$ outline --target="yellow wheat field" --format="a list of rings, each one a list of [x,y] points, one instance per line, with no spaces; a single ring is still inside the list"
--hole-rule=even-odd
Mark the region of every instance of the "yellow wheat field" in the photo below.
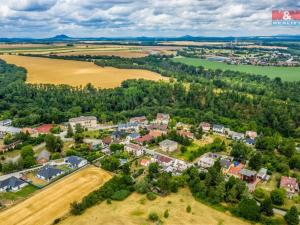
[[[96,87],[103,88],[111,88],[118,87],[124,80],[131,79],[144,79],[156,81],[161,80],[168,80],[168,78],[162,77],[160,74],[145,70],[131,69],[119,69],[111,67],[100,67],[95,65],[91,62],[85,62],[69,60],[55,59],[32,57],[13,55],[1,55],[0,58],[1,58],[9,63],[21,66],[27,69],[28,73],[26,82],[34,84],[65,84],[73,86],[84,86],[89,83],[90,83]]]
[[[69,212],[70,208],[70,203],[81,200],[85,196],[102,185],[111,178],[111,175],[107,172],[101,169],[91,166],[89,166],[67,177],[62,179],[46,188],[28,199],[0,213],[0,225],[48,225],[52,224],[54,220],[63,216]]]

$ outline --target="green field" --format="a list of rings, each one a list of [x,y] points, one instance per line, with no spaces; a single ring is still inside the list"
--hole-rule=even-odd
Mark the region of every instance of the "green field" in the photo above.
[[[225,63],[209,61],[204,59],[192,58],[178,57],[173,59],[173,61],[178,62],[184,63],[188,65],[198,66],[202,66],[207,69],[213,69],[230,70],[249,73],[252,74],[261,75],[265,75],[272,79],[276,77],[280,77],[282,80],[287,81],[300,81],[300,67],[283,67],[267,66],[263,66],[241,65],[229,65]]]

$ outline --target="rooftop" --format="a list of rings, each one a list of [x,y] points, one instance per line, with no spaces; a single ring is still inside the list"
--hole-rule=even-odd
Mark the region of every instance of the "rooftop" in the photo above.
[[[69,122],[80,122],[90,120],[96,120],[98,119],[94,116],[79,116],[81,117],[71,118],[70,117]]]

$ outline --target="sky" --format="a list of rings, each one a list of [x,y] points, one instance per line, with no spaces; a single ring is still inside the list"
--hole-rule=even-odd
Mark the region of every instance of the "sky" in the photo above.
[[[271,17],[272,9],[284,9],[293,10],[300,9],[300,0],[135,0],[54,0],[0,0],[0,37],[29,37],[38,38],[51,37],[60,34],[65,34],[72,37],[131,37],[138,36],[161,37],[174,37],[187,35],[198,36],[258,36],[263,35],[296,34],[300,34],[300,26],[288,27],[271,26]]]

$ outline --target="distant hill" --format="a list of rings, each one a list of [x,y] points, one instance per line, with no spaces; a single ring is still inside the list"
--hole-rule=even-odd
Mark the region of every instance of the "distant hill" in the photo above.
[[[0,38],[0,42],[14,43],[19,42],[42,43],[48,43],[60,41],[65,42],[88,41],[96,41],[119,42],[139,42],[143,44],[154,44],[161,41],[203,41],[207,42],[211,41],[215,42],[216,41],[228,42],[237,40],[240,41],[262,41],[266,42],[279,41],[283,42],[286,41],[300,41],[300,35],[285,35],[263,36],[256,36],[234,37],[230,36],[226,37],[215,37],[195,36],[187,35],[179,37],[144,37],[146,36],[138,37],[98,37],[94,38],[86,37],[71,37],[64,34],[60,34],[53,37],[36,39],[37,38]]]

